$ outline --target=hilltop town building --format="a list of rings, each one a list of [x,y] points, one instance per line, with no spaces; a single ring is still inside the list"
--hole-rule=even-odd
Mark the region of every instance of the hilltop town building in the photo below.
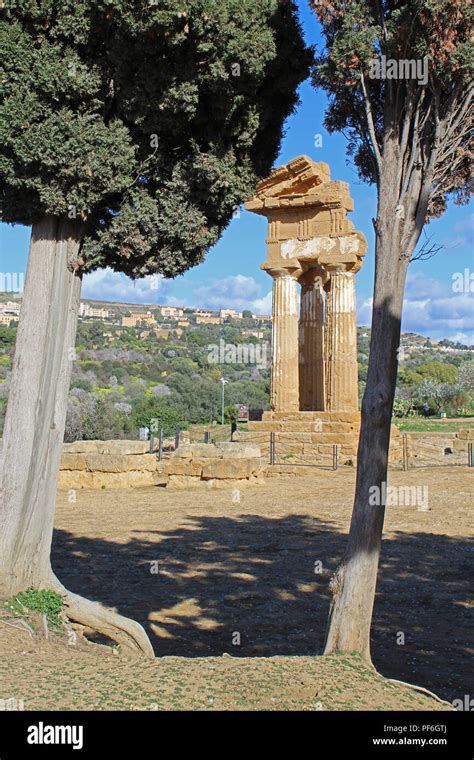
[[[79,317],[86,318],[91,318],[100,320],[104,320],[109,318],[110,314],[109,310],[104,308],[92,306],[93,305],[83,302],[81,302],[79,310]]]
[[[233,309],[222,309],[219,311],[219,315],[221,319],[221,320],[232,319],[242,319],[242,313],[237,311]]]
[[[156,320],[152,313],[148,311],[149,312],[136,312],[129,314],[131,315],[122,316],[121,325],[125,327],[135,327],[138,325],[149,325],[153,326],[156,325]]]
[[[169,318],[176,319],[181,318],[184,314],[184,307],[168,306],[161,306],[160,311],[161,317],[165,318]]]

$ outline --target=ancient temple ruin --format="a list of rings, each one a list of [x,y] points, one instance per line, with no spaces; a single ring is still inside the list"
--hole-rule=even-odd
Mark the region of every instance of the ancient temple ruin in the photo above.
[[[329,166],[324,163],[316,163],[306,156],[300,156],[273,171],[268,178],[258,185],[255,197],[246,203],[246,209],[268,217],[267,259],[262,267],[273,279],[273,320],[270,412],[264,414],[264,419],[281,419],[288,415],[294,419],[295,413],[320,412],[358,412],[358,386],[355,275],[360,268],[367,246],[364,234],[355,231],[346,213],[354,209],[347,182],[331,181]],[[297,286],[301,286],[300,309],[298,314]]]

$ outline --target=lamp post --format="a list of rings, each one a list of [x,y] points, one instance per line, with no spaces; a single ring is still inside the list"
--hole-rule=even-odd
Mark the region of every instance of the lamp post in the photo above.
[[[221,421],[222,427],[224,424],[224,391],[225,385],[229,382],[223,377],[222,376],[220,381],[221,383]]]

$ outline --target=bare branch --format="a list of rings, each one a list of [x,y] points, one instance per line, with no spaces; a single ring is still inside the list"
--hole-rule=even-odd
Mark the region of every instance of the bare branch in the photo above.
[[[370,99],[368,95],[363,72],[361,72],[360,77],[362,89],[364,96],[364,102],[368,128],[373,151],[375,158],[377,168],[378,176],[380,179],[381,172],[382,160],[380,150],[377,139],[372,109]]]
[[[421,246],[421,248],[410,258],[410,262],[418,260],[419,261],[423,261],[428,260],[432,258],[440,251],[446,248],[446,246],[442,244],[432,243],[432,238],[425,234],[425,239]]]

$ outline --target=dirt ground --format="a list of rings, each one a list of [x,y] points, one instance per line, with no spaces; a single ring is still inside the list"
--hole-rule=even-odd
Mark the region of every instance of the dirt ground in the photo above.
[[[234,491],[148,489],[115,491],[78,491],[76,503],[69,503],[66,492],[59,495],[53,551],[53,568],[67,587],[142,622],[148,632],[158,658],[154,664],[111,655],[109,649],[83,645],[72,650],[62,642],[39,642],[0,625],[0,697],[19,695],[30,709],[72,707],[83,709],[437,709],[443,707],[431,699],[385,681],[354,657],[317,658],[323,646],[329,605],[328,582],[344,551],[352,504],[354,472],[313,470],[313,476],[270,478],[265,485]],[[383,676],[422,685],[450,702],[473,693],[471,671],[474,636],[469,588],[472,575],[472,471],[464,467],[390,473],[390,485],[428,487],[429,511],[419,511],[415,505],[388,507],[373,626],[372,649],[375,666]]]

